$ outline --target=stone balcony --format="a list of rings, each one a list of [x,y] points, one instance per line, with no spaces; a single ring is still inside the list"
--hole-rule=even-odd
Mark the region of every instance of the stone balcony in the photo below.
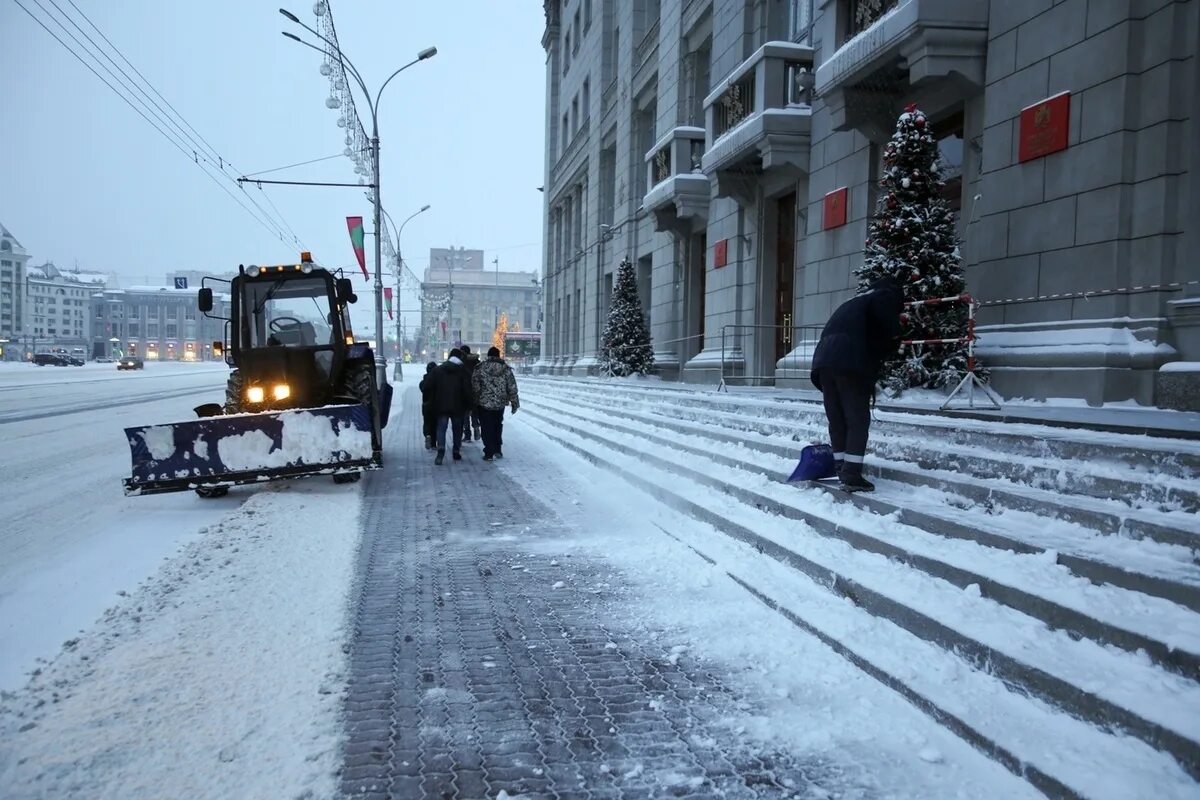
[[[915,102],[920,94],[934,95],[948,93],[965,96],[981,91],[985,83],[989,0],[894,0],[883,4],[883,12],[877,15],[860,8],[866,0],[850,0],[850,34],[829,59],[817,67],[815,89],[830,111],[834,130],[857,130],[872,140],[881,141],[891,134],[903,98]]]
[[[702,170],[715,185],[716,196],[733,198],[744,205],[752,203],[756,181],[748,178],[771,177],[792,181],[808,171],[811,124],[812,48],[785,42],[767,42],[728,75],[704,101],[706,118],[706,148],[702,161]]]
[[[707,221],[710,193],[709,179],[700,169],[706,130],[696,127],[676,127],[668,132],[645,156],[649,190],[643,198],[642,207],[654,215],[656,231],[688,232],[695,225],[702,229]]]

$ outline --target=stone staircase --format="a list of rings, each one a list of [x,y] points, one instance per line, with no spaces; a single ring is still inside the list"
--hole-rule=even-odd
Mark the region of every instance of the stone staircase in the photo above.
[[[1046,793],[1056,797],[1200,797],[1200,446],[1200,442],[882,412],[873,424],[867,471],[877,483],[876,493],[848,495],[830,487],[786,484],[802,444],[827,438],[820,405],[780,396],[729,395],[689,388],[578,380],[524,378],[521,415],[544,434],[703,524],[695,534],[668,531],[711,561],[704,544],[725,536],[743,544],[744,556],[720,566],[750,593]]]

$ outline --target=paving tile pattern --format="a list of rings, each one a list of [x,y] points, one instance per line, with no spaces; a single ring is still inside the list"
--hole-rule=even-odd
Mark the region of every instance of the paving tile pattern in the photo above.
[[[545,549],[522,546],[534,537],[570,536],[556,516],[467,444],[464,461],[435,468],[415,432],[401,432],[384,471],[368,476],[345,719],[347,731],[341,786],[344,796],[360,798],[495,798],[501,795],[556,798],[685,798],[826,797],[843,794],[822,787],[846,786],[836,762],[796,760],[747,745],[735,721],[750,705],[687,654],[671,653],[670,639],[630,624],[622,613],[635,598],[605,564],[576,557],[555,559]]]

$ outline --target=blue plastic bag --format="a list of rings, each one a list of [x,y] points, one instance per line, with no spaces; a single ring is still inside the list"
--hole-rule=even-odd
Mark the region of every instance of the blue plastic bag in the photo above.
[[[803,448],[799,462],[787,482],[811,481],[834,477],[836,475],[835,468],[835,463],[831,446],[827,444],[813,444]]]

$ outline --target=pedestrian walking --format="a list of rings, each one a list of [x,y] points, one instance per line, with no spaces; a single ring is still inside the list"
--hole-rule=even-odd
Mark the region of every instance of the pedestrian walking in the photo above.
[[[435,440],[438,415],[435,406],[435,381],[433,374],[439,365],[432,361],[427,364],[426,372],[419,384],[419,388],[422,398],[422,429],[426,450],[435,449]]]
[[[873,491],[874,485],[865,479],[862,473],[876,383],[883,363],[894,352],[901,328],[903,295],[899,282],[886,276],[872,284],[868,292],[855,296],[837,308],[826,323],[813,356],[811,380],[822,393],[836,469],[843,489],[849,491]]]
[[[480,421],[474,398],[464,421],[464,442],[481,439]],[[480,361],[479,357],[473,354],[469,346],[464,344],[460,348],[463,353],[463,362],[468,372],[468,377],[472,376]]]
[[[504,409],[509,406],[514,414],[519,410],[518,391],[514,372],[501,357],[499,349],[493,346],[487,351],[488,358],[477,367],[473,374],[472,381],[482,426],[484,457],[485,461],[502,458],[502,433]]]
[[[434,385],[434,409],[438,415],[436,431],[437,453],[435,463],[441,465],[445,457],[447,427],[452,430],[452,456],[455,461],[461,460],[461,445],[463,433],[463,420],[472,401],[472,391],[468,374],[463,363],[461,350],[455,348],[450,351],[449,358],[432,373]]]

